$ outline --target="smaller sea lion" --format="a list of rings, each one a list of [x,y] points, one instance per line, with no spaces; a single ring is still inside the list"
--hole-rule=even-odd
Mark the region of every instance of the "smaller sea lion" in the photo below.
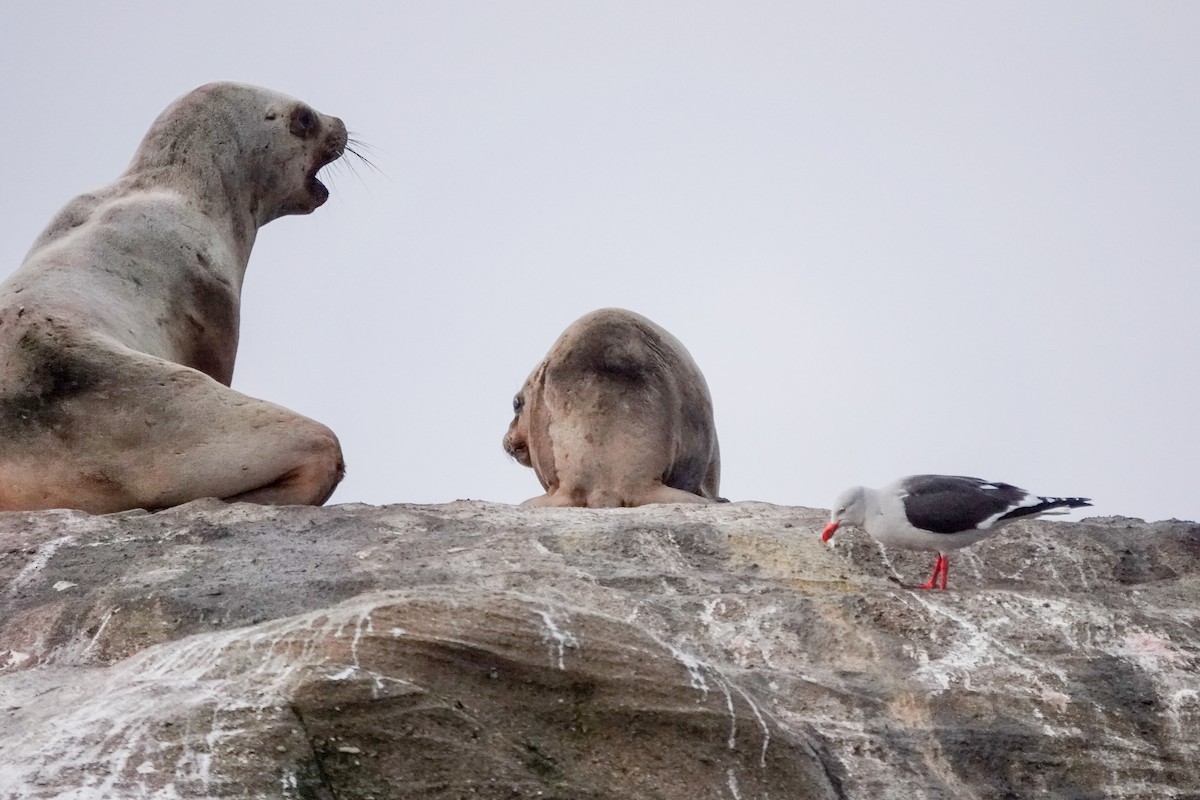
[[[675,337],[645,317],[623,309],[610,308],[591,312],[568,327],[514,398],[514,417],[503,440],[504,450],[522,465],[532,468],[547,493],[523,502],[528,506],[631,507],[654,503],[719,503],[720,456],[711,400],[706,380],[688,352]]]

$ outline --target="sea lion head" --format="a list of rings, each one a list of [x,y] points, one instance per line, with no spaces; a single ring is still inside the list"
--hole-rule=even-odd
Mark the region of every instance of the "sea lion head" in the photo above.
[[[513,400],[514,416],[502,441],[502,446],[506,453],[523,466],[532,468],[551,476],[555,474],[553,453],[549,447],[548,427],[550,422],[544,400],[547,364],[544,360],[530,374]]]
[[[514,417],[502,441],[504,451],[524,467],[532,467],[529,443],[529,417],[526,396],[531,385],[527,382],[513,398],[513,405]]]
[[[143,140],[126,175],[142,175],[147,182],[161,179],[177,189],[189,190],[206,200],[221,202],[236,212],[250,213],[258,227],[280,216],[311,213],[328,199],[329,191],[317,177],[318,170],[342,156],[347,146],[347,129],[340,119],[320,113],[302,101],[265,88],[232,82],[218,82],[204,85],[176,100],[159,116]]]
[[[347,133],[344,123],[338,118],[319,113],[301,101],[289,100],[269,107],[263,121],[285,127],[288,135],[284,138],[295,152],[295,159],[287,162],[295,165],[286,170],[293,182],[276,215],[311,213],[329,198],[329,190],[316,176],[320,169],[343,155],[347,142]]]

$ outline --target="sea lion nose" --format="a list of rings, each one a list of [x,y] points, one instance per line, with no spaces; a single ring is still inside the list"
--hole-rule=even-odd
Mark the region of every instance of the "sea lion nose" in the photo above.
[[[344,152],[348,143],[348,133],[345,125],[341,119],[336,117],[329,117],[328,133],[328,150],[334,154],[333,158],[340,157]]]

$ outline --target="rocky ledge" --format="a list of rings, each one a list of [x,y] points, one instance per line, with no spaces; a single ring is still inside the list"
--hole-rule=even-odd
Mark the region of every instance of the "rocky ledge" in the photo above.
[[[202,501],[168,511],[95,516],[72,512],[0,514],[0,798],[544,798],[796,799],[807,798],[1200,798],[1200,525],[1103,517],[1078,523],[1026,522],[951,558],[950,592],[906,589],[925,578],[932,556],[885,551],[858,531],[842,530],[830,547],[818,542],[824,511],[753,503],[599,511],[523,509],[477,501],[431,506],[273,508]]]

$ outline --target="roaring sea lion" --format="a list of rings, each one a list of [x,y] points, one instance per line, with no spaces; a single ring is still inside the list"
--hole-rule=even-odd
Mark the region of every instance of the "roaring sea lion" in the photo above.
[[[503,440],[504,450],[521,464],[532,468],[547,493],[523,502],[527,506],[631,507],[654,503],[718,503],[720,468],[719,450],[710,395],[703,375],[683,345],[669,333],[646,318],[624,309],[602,309],[583,316],[563,333],[514,398],[514,417]]]
[[[101,513],[137,508],[160,509],[206,496],[271,504],[322,504],[345,473],[339,443],[330,429],[284,408],[229,389],[238,343],[240,289],[258,228],[282,215],[311,213],[329,197],[316,172],[343,154],[348,140],[344,123],[288,96],[249,85],[213,82],[182,96],[157,117],[127,169],[114,183],[69,201],[37,239],[19,269],[0,286],[0,511],[66,507]]]

